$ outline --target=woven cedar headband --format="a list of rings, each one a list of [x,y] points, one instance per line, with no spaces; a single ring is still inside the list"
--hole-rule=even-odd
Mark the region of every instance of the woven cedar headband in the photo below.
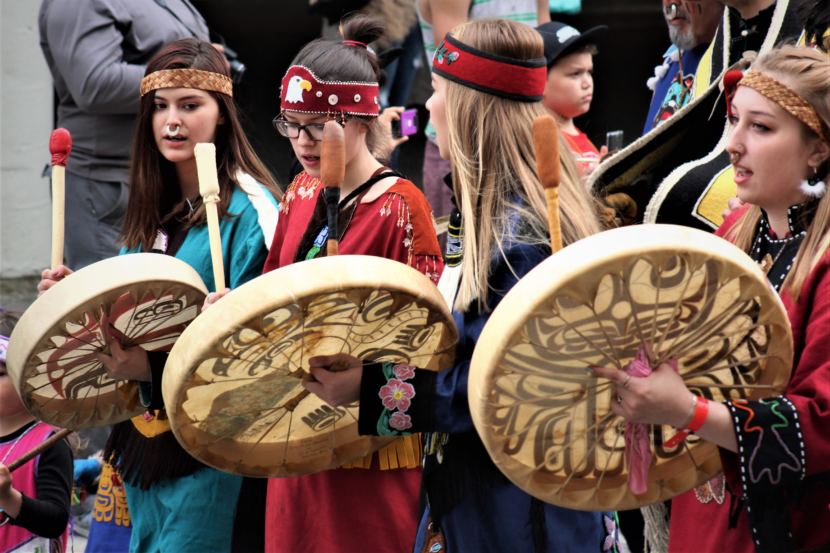
[[[751,88],[777,104],[807,126],[818,136],[825,139],[830,139],[830,136],[823,132],[821,120],[814,108],[805,100],[794,91],[779,81],[762,72],[750,70],[745,73],[733,69],[724,75],[724,89],[727,102],[727,110],[730,116],[732,115],[732,99],[738,86],[745,86]]]
[[[325,81],[319,78],[306,66],[294,65],[287,70],[282,80],[280,91],[281,110],[318,114],[341,113],[362,116],[377,116],[379,112],[379,87],[377,82],[357,82]]]
[[[214,72],[195,69],[171,69],[156,71],[144,77],[141,82],[140,91],[141,97],[151,91],[166,88],[192,88],[207,91],[213,91],[232,97],[232,81],[228,76]]]
[[[542,99],[545,87],[547,74],[545,58],[526,60],[518,60],[481,51],[459,41],[448,34],[434,54],[432,71],[443,77],[470,88],[501,97],[524,102],[536,102]]]

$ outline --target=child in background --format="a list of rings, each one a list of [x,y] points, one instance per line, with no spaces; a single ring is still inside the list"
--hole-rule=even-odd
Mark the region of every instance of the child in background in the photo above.
[[[56,430],[49,425],[35,420],[24,407],[6,371],[6,351],[11,332],[18,320],[18,316],[0,309],[0,553],[15,551],[24,546],[26,551],[61,552],[65,551],[73,471],[72,453],[67,442],[62,440],[26,463],[11,474],[7,466],[48,438]]]
[[[551,21],[536,28],[543,38],[544,44],[544,53],[547,64],[547,81],[544,93],[543,104],[555,117],[566,143],[578,162],[580,174],[587,175],[597,166],[600,160],[607,152],[607,148],[597,149],[587,136],[574,124],[574,118],[585,114],[589,111],[594,89],[593,80],[593,56],[599,52],[593,40],[608,29],[604,26],[594,27],[583,33],[572,27],[560,22]]]

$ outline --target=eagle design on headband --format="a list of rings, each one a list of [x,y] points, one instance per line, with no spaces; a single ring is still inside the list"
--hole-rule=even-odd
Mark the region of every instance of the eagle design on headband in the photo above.
[[[303,103],[303,90],[310,91],[312,87],[311,82],[297,75],[293,75],[289,81],[285,97],[285,101],[289,103]]]

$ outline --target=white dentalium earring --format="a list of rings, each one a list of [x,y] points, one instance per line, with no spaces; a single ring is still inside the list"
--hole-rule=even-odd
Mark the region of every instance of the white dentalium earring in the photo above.
[[[826,184],[818,175],[818,168],[813,168],[814,172],[813,176],[801,181],[800,190],[807,196],[811,198],[822,198],[826,192]]]
[[[176,136],[179,132],[180,128],[180,124],[172,125],[169,124],[165,126],[165,135],[168,137],[172,137]]]

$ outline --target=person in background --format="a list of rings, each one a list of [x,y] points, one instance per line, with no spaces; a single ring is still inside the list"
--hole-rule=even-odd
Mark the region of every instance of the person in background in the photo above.
[[[65,262],[75,270],[118,253],[118,240],[128,200],[128,165],[130,146],[139,110],[137,91],[148,61],[165,44],[186,36],[208,40],[208,28],[203,18],[188,0],[74,0],[70,2],[58,0],[42,0],[38,20],[40,45],[53,79],[56,96],[56,126],[68,129],[72,135],[73,147],[66,166],[66,203]]]
[[[589,112],[594,90],[593,73],[593,58],[598,52],[595,40],[608,29],[604,26],[594,27],[583,33],[572,27],[560,22],[552,21],[536,27],[543,39],[548,72],[543,104],[556,119],[560,130],[570,150],[576,158],[581,174],[589,174],[597,165],[607,149],[598,150],[586,135],[574,123],[575,118]]]
[[[27,551],[49,553],[61,553],[66,551],[73,468],[72,452],[66,440],[60,441],[24,464],[13,473],[9,472],[8,465],[40,444],[54,433],[55,429],[46,423],[37,421],[25,408],[6,370],[6,352],[11,333],[19,317],[0,308],[0,552]]]
[[[663,0],[662,9],[668,28],[671,45],[663,55],[663,63],[655,68],[655,75],[648,79],[647,85],[653,94],[644,125],[643,134],[663,122],[692,100],[694,96],[694,81],[698,63],[712,40],[723,15],[724,5],[722,0]]]

